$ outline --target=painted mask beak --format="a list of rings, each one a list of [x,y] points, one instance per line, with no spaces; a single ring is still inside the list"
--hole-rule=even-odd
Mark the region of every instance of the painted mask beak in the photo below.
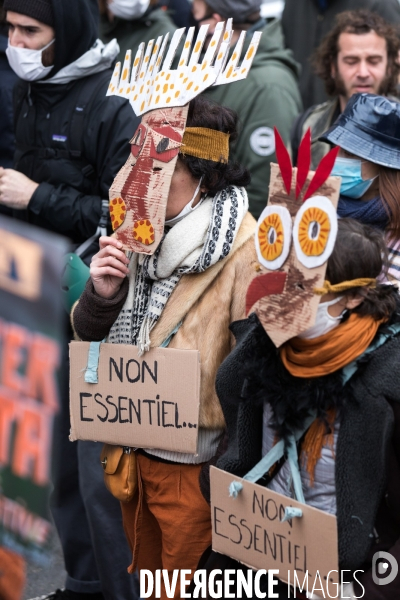
[[[256,303],[257,301],[266,296],[277,294],[282,294],[284,290],[287,277],[287,273],[283,271],[278,271],[274,272],[270,272],[255,278],[251,283],[248,289],[246,297],[246,314],[248,314],[251,309]]]

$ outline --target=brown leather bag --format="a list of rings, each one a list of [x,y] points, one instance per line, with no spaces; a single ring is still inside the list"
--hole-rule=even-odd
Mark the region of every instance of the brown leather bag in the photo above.
[[[115,446],[110,444],[104,444],[101,454],[100,460],[104,470],[104,480],[107,488],[115,498],[122,502],[129,502],[134,496],[137,490],[137,474],[136,455],[133,449],[128,447]]]

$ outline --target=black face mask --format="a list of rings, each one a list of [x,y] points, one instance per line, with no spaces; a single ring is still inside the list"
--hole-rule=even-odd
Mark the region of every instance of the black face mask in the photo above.
[[[213,12],[209,12],[200,19],[195,19],[193,15],[193,13],[191,19],[193,25],[196,28],[195,33],[197,35],[201,26],[204,22],[212,17],[214,13]],[[211,37],[211,34],[208,34],[206,38]]]

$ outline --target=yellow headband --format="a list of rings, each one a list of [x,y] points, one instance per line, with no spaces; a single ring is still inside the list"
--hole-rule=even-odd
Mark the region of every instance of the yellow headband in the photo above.
[[[314,288],[314,294],[319,295],[323,295],[329,293],[339,293],[352,288],[361,287],[365,287],[376,288],[376,279],[372,278],[360,278],[356,279],[347,281],[332,285],[329,281],[325,280],[323,287],[319,288]]]
[[[227,164],[229,156],[229,138],[230,134],[211,129],[199,127],[187,127],[184,132],[182,143],[180,150],[181,154],[194,156],[203,159]]]

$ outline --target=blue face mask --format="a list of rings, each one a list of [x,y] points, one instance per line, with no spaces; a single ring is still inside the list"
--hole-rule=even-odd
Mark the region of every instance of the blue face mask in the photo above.
[[[335,162],[331,175],[342,177],[340,192],[343,195],[350,198],[357,199],[361,198],[370,187],[376,177],[366,180],[363,179],[361,173],[361,160],[338,157]]]

